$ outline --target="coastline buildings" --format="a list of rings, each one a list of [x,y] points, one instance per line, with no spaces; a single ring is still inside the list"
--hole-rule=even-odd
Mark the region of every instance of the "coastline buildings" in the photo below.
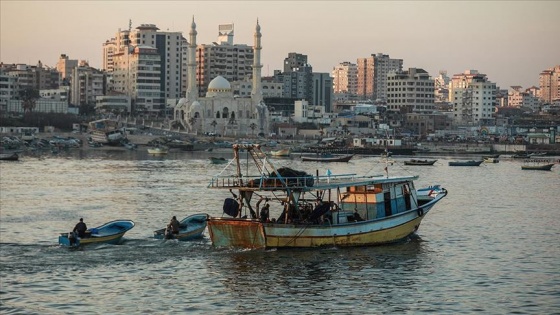
[[[492,123],[496,102],[496,84],[487,80],[486,74],[481,74],[476,70],[467,70],[462,73],[453,75],[450,83],[449,94],[450,101],[453,105],[453,122],[459,125],[474,125],[479,124],[484,125]]]
[[[71,75],[66,77],[71,79],[70,89],[71,93],[70,98],[72,104],[80,106],[91,104],[92,105],[96,103],[96,97],[105,95],[106,77],[104,73],[97,69],[90,67],[86,62],[82,61],[80,65],[71,69]]]
[[[523,90],[521,86],[512,86],[512,91],[508,92],[508,105],[514,107],[523,107],[528,108],[535,112],[539,111],[540,107],[540,101],[535,95],[531,94],[530,89]]]
[[[540,98],[543,102],[551,104],[554,103],[560,103],[560,64],[554,67],[541,72],[539,78],[540,94]]]
[[[389,55],[378,53],[365,58],[358,58],[357,63],[357,94],[359,99],[375,101],[379,100],[383,102],[387,100],[387,76],[390,71],[402,71],[403,61],[402,59],[393,59],[389,57]]]

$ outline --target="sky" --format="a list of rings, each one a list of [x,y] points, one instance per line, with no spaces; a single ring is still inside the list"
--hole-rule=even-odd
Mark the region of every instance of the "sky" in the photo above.
[[[395,59],[403,59],[403,68],[422,68],[435,78],[442,69],[450,76],[472,69],[487,75],[488,79],[503,89],[518,85],[525,88],[537,86],[540,72],[560,64],[560,1],[317,1],[77,1],[60,1],[0,0],[0,61],[6,64],[16,63],[35,64],[40,60],[44,65],[55,67],[60,55],[65,53],[70,59],[87,60],[92,67],[102,68],[102,43],[114,36],[121,29],[127,29],[131,19],[133,29],[141,24],[155,24],[160,30],[180,31],[187,39],[193,15],[197,26],[197,43],[209,44],[217,40],[219,24],[234,23],[234,43],[252,45],[257,18],[261,27],[263,49],[261,54],[262,76],[272,75],[274,70],[283,70],[283,61],[291,51],[306,55],[314,72],[331,72],[334,66],[345,61],[356,63],[357,59],[380,53],[386,54]]]

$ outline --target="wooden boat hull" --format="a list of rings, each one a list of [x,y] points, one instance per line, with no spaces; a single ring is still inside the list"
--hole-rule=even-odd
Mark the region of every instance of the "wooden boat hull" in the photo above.
[[[523,170],[537,170],[550,171],[554,165],[554,163],[550,164],[538,165],[522,165],[521,168]]]
[[[449,162],[449,166],[480,166],[483,162],[483,160],[474,160],[472,161],[451,161]]]
[[[168,149],[156,148],[150,148],[152,149],[148,149],[148,153],[154,155],[163,155],[168,154],[169,150]]]
[[[336,225],[316,225],[269,223],[262,223],[256,220],[232,218],[217,218],[209,217],[208,222],[208,228],[211,239],[215,247],[232,247],[256,249],[277,248],[296,248],[369,246],[392,243],[404,240],[417,230],[424,216],[439,200],[445,196],[445,192],[419,208],[411,210],[381,219],[348,223]]]
[[[201,238],[203,237],[203,233],[207,226],[207,222],[208,214],[196,214],[187,217],[180,221],[180,229],[178,234],[173,235],[173,239],[176,239],[180,241],[187,241]],[[154,231],[154,238],[159,239],[165,239],[165,228]]]
[[[430,166],[434,165],[437,160],[419,160],[411,159],[413,160],[405,161],[404,160],[404,165],[423,166]]]
[[[270,155],[272,156],[281,157],[286,156],[290,156],[291,153],[291,149],[289,148],[285,149],[284,149],[276,151],[270,151]]]
[[[7,153],[5,154],[0,154],[0,160],[9,161],[15,161],[19,160],[19,155],[16,153],[9,154]]]
[[[338,156],[328,157],[319,157],[303,156],[301,157],[302,161],[307,161],[326,162],[349,162],[352,158],[355,155],[351,154],[353,155]]]
[[[60,233],[58,241],[60,245],[74,247],[93,244],[111,244],[115,245],[119,244],[125,233],[134,227],[134,222],[130,220],[116,220],[95,228],[89,229],[91,233],[90,237],[81,238],[77,237],[73,240],[69,237],[69,233]]]
[[[228,163],[228,160],[224,159],[226,158],[221,158],[211,157],[209,159],[212,164],[224,164]]]

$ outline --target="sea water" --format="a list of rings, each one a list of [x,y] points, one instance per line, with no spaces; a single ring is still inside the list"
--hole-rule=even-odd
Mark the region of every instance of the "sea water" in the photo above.
[[[370,314],[403,313],[468,314],[551,314],[560,312],[560,223],[560,164],[550,172],[521,170],[521,161],[504,159],[496,164],[484,164],[478,167],[448,167],[447,162],[453,158],[440,157],[434,166],[403,166],[404,158],[394,157],[388,175],[419,175],[416,188],[440,184],[450,192],[425,218],[415,236],[400,244],[372,247],[251,251],[213,248],[206,232],[203,239],[190,242],[152,240],[152,231],[164,227],[173,215],[182,218],[195,213],[222,214],[222,205],[229,192],[210,191],[206,188],[211,176],[219,173],[224,166],[210,164],[207,153],[172,152],[165,157],[151,157],[142,152],[104,151],[96,154],[84,153],[42,157],[22,157],[19,162],[0,162],[0,313],[5,314],[166,314],[174,312],[197,314]],[[124,238],[121,245],[95,245],[78,249],[61,248],[57,243],[59,233],[70,231],[81,216],[90,228],[115,219],[131,219],[137,224]],[[276,159],[276,164],[315,174],[333,173],[383,174],[385,165],[378,157],[357,156],[348,163],[301,162],[297,155],[289,159]],[[228,152],[221,155],[231,158]]]

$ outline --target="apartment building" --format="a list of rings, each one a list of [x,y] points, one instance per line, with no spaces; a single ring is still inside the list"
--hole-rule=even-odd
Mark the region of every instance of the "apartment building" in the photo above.
[[[252,79],[254,52],[253,47],[245,44],[234,44],[233,40],[234,36],[234,24],[219,25],[218,41],[211,44],[198,44],[196,50],[196,79],[198,87],[198,95],[202,97],[207,93],[209,82],[215,78],[221,76],[230,82],[239,81],[247,81]]]
[[[474,125],[481,125],[490,124],[493,120],[493,114],[495,110],[496,102],[496,95],[497,89],[495,83],[489,81],[485,74],[481,74],[476,70],[467,70],[462,73],[453,75],[450,84],[449,92],[450,102],[453,106],[453,120],[455,124]]]
[[[61,54],[57,63],[56,68],[59,73],[60,73],[60,79],[64,82],[69,82],[71,73],[74,68],[78,66],[78,60],[72,60],[65,54]]]
[[[357,96],[357,82],[358,78],[357,73],[357,64],[346,61],[339,64],[334,67],[331,73],[332,74],[334,98],[338,100],[355,100]]]
[[[393,59],[388,55],[378,53],[365,58],[358,58],[357,63],[357,94],[359,99],[376,101],[378,100],[382,102],[386,101],[387,97],[387,75],[392,71],[402,71],[403,61],[402,59]]]
[[[387,79],[387,109],[399,112],[403,110],[408,113],[416,112],[419,113],[431,113],[436,110],[434,102],[434,89],[435,83],[431,76],[425,70],[418,68],[410,68],[405,71],[395,71],[389,72]]]
[[[332,78],[329,73],[324,73],[312,72],[312,90],[313,94],[312,99],[314,105],[323,107],[325,111],[330,112],[332,107],[333,97],[333,82]]]
[[[96,103],[96,97],[105,94],[105,74],[100,70],[90,67],[87,63],[83,62],[80,65],[73,68],[70,76],[71,78],[70,93],[70,104],[82,106],[88,104],[92,105]]]
[[[545,70],[540,73],[539,79],[540,93],[540,97],[543,102],[551,104],[554,103],[560,103],[560,65],[555,66],[555,67]]]
[[[305,55],[293,52],[288,54],[288,57],[284,59],[284,72],[275,69],[273,79],[275,82],[282,83],[284,92],[283,97],[287,98],[304,99],[314,105],[313,94],[313,70],[311,65],[307,61],[307,55]]]
[[[509,106],[516,107],[521,107],[528,108],[537,113],[540,109],[540,102],[538,98],[530,93],[529,89],[523,90],[521,86],[512,86],[510,91],[508,93],[508,102]]]

